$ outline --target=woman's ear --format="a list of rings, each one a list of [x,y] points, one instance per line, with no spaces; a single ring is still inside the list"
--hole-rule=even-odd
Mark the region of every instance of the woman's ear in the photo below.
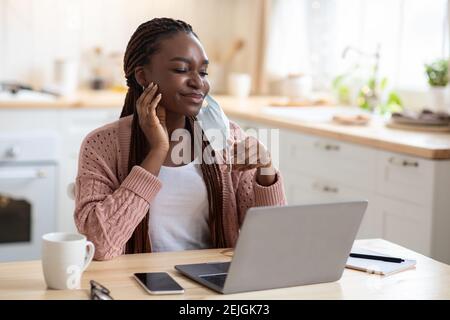
[[[147,79],[144,68],[143,66],[139,66],[135,68],[135,70],[134,75],[136,80],[141,87],[145,87],[145,88],[149,85],[149,81]]]

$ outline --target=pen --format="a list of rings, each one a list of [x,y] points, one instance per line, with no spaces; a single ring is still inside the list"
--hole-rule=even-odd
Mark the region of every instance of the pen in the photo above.
[[[361,258],[366,259],[379,260],[389,262],[399,263],[404,262],[404,259],[391,257],[378,256],[372,255],[362,254],[350,253],[350,255],[348,256],[355,258]]]

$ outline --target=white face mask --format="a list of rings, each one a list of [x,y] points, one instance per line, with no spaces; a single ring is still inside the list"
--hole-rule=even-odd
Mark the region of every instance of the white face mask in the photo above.
[[[206,136],[210,142],[213,150],[226,150],[230,143],[230,127],[229,120],[217,102],[209,95],[206,96],[207,105],[201,108],[199,114],[197,115],[197,119]]]

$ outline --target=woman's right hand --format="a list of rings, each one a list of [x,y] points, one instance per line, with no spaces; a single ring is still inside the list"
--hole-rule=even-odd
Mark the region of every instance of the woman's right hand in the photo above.
[[[161,99],[161,93],[156,95],[158,86],[152,82],[143,92],[136,102],[136,106],[139,119],[139,124],[146,137],[147,140],[151,147],[151,150],[155,152],[167,153],[169,149],[169,142],[168,131],[166,125],[166,115],[164,107],[158,104]]]

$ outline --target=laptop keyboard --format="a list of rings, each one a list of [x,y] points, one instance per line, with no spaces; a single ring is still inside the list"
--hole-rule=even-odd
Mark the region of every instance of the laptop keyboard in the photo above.
[[[223,274],[205,275],[201,275],[200,278],[205,280],[222,288],[224,287],[225,282],[227,275],[228,274],[224,273]]]
[[[230,262],[211,262],[213,263],[208,263],[206,264],[210,267],[209,268],[208,272],[205,273],[205,275],[209,275],[216,274],[227,273],[230,266]]]

